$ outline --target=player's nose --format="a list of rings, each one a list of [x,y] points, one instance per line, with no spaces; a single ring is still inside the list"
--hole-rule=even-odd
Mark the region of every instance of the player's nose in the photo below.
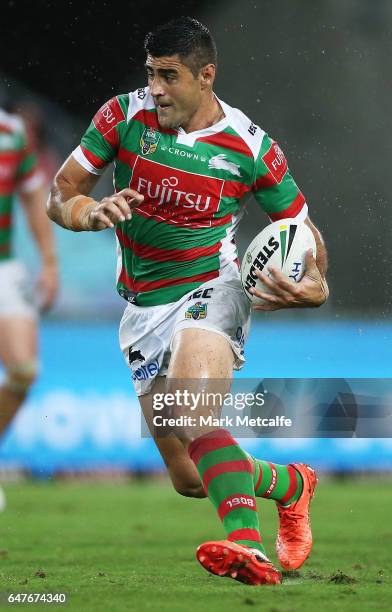
[[[151,94],[154,98],[156,103],[158,103],[159,102],[155,99],[159,97],[159,96],[163,96],[165,93],[162,82],[160,79],[154,78],[154,79],[150,81],[150,92]]]

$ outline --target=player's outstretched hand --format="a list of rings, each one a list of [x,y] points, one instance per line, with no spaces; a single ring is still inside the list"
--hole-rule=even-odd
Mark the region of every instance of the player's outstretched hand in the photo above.
[[[265,303],[253,306],[255,310],[271,311],[284,308],[307,307],[316,307],[322,305],[328,297],[328,287],[318,268],[311,249],[306,253],[305,260],[306,269],[303,278],[297,283],[293,282],[285,275],[280,271],[273,267],[269,267],[270,277],[258,270],[256,272],[260,279],[269,289],[270,293],[263,292],[254,288],[250,290],[254,295],[263,299]]]
[[[130,220],[132,215],[132,209],[141,205],[144,199],[143,195],[132,189],[126,188],[108,197],[103,198],[91,212],[89,216],[89,229],[92,231],[99,231],[108,228],[113,228],[115,224],[126,220]]]

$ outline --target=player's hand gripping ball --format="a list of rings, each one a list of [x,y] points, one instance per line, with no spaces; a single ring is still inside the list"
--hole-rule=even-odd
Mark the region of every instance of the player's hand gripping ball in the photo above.
[[[270,278],[269,265],[285,274],[293,283],[298,283],[303,276],[305,269],[305,259],[307,251],[312,248],[313,257],[316,257],[316,243],[311,229],[305,224],[289,218],[272,223],[262,230],[253,240],[245,252],[241,267],[241,280],[244,291],[250,301],[256,305],[265,303],[264,299],[254,295],[250,290],[254,288],[264,293],[271,293],[269,287],[258,277],[258,270]]]

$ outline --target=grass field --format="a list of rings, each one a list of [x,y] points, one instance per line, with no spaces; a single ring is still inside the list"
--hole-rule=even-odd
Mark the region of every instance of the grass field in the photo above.
[[[30,483],[15,484],[7,486],[8,507],[0,517],[0,590],[3,594],[3,607],[64,609],[64,606],[29,604],[5,604],[4,592],[67,592],[68,598],[66,609],[85,611],[163,610],[168,611],[202,610],[224,612],[253,609],[273,612],[338,610],[343,611],[392,610],[392,530],[389,520],[392,497],[391,481],[369,480],[339,482],[325,481],[320,484],[313,506],[313,522],[316,544],[311,557],[301,571],[285,578],[283,585],[275,587],[248,587],[230,579],[215,577],[204,571],[194,558],[195,547],[205,540],[222,538],[223,531],[208,501],[180,498],[165,482],[120,484]],[[276,531],[276,512],[273,502],[260,499],[261,523],[267,549],[274,560],[273,542]]]

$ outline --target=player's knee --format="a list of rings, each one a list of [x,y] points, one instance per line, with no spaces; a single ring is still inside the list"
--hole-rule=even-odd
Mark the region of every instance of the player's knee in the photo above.
[[[38,372],[38,364],[35,360],[16,364],[8,368],[6,373],[5,386],[11,392],[23,395],[27,393],[37,378]]]

